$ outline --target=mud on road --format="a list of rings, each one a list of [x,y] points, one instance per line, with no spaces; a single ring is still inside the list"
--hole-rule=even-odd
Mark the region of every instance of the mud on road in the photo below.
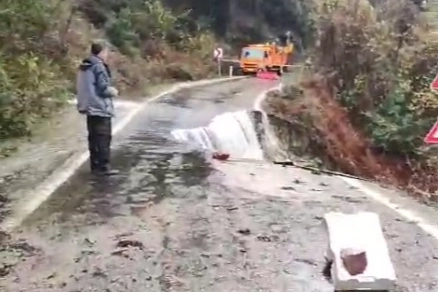
[[[321,217],[328,211],[352,211],[369,210],[379,213],[397,274],[398,282],[395,292],[428,292],[437,290],[437,239],[423,232],[418,226],[377,203],[336,177],[312,174],[303,170],[278,166],[264,162],[236,161],[224,162],[212,161],[210,155],[187,145],[176,143],[169,133],[176,128],[188,128],[206,125],[214,116],[224,112],[251,108],[255,97],[262,91],[275,85],[271,82],[262,83],[252,79],[237,82],[181,91],[154,103],[126,129],[116,142],[114,153],[114,165],[121,170],[121,175],[104,179],[91,178],[86,168],[82,169],[29,218],[19,230],[12,234],[0,234],[0,287],[2,291],[34,291],[39,292],[72,291],[200,291],[219,292],[272,291],[317,292],[332,291],[332,286],[322,277],[323,255],[327,243]],[[418,210],[434,218],[434,213],[417,205]]]

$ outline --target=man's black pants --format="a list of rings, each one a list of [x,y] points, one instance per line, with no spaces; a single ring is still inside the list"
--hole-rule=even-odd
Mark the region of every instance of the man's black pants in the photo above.
[[[112,121],[110,117],[91,116],[87,116],[88,142],[89,146],[90,158],[90,165],[92,171],[105,171],[109,169],[111,147],[112,133]]]

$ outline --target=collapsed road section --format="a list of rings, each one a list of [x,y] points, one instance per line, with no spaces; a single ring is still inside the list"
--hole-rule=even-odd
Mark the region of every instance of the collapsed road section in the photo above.
[[[321,271],[327,266],[324,255],[328,247],[327,232],[324,225],[325,215],[331,211],[351,213],[362,211],[379,214],[382,229],[396,276],[394,292],[428,292],[437,290],[437,238],[425,231],[412,221],[373,199],[360,187],[354,187],[338,177],[314,173],[301,169],[271,164],[260,157],[258,151],[243,151],[242,143],[256,150],[255,141],[243,112],[252,108],[255,98],[262,92],[276,85],[275,81],[247,79],[241,81],[178,91],[152,103],[126,127],[116,143],[113,160],[121,174],[110,178],[92,178],[86,169],[80,169],[42,205],[26,219],[17,230],[3,237],[1,253],[1,291],[200,291],[219,292],[240,291],[294,292],[333,291],[334,287]],[[437,218],[434,210],[399,197],[370,183],[367,188],[387,196],[395,203],[411,209],[433,225]],[[237,151],[226,161],[213,160],[209,148],[217,145]],[[242,125],[243,133],[238,133],[235,142],[232,134],[237,132],[237,125]],[[203,128],[210,130],[211,135],[204,135]],[[216,141],[207,141],[213,136]]]

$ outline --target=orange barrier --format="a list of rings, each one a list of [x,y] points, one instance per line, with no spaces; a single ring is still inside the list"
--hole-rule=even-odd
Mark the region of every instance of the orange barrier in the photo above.
[[[279,75],[275,72],[263,71],[258,71],[256,75],[256,77],[260,79],[273,80],[278,80],[280,79]]]

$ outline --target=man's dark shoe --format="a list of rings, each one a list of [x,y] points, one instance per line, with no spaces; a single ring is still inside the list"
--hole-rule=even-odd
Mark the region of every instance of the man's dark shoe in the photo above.
[[[109,176],[118,175],[120,172],[118,170],[114,169],[106,169],[108,170],[104,170],[103,173],[105,176]]]
[[[107,176],[111,176],[116,175],[120,173],[118,170],[114,169],[105,168],[103,169],[93,169],[92,172],[93,174],[98,175]]]

